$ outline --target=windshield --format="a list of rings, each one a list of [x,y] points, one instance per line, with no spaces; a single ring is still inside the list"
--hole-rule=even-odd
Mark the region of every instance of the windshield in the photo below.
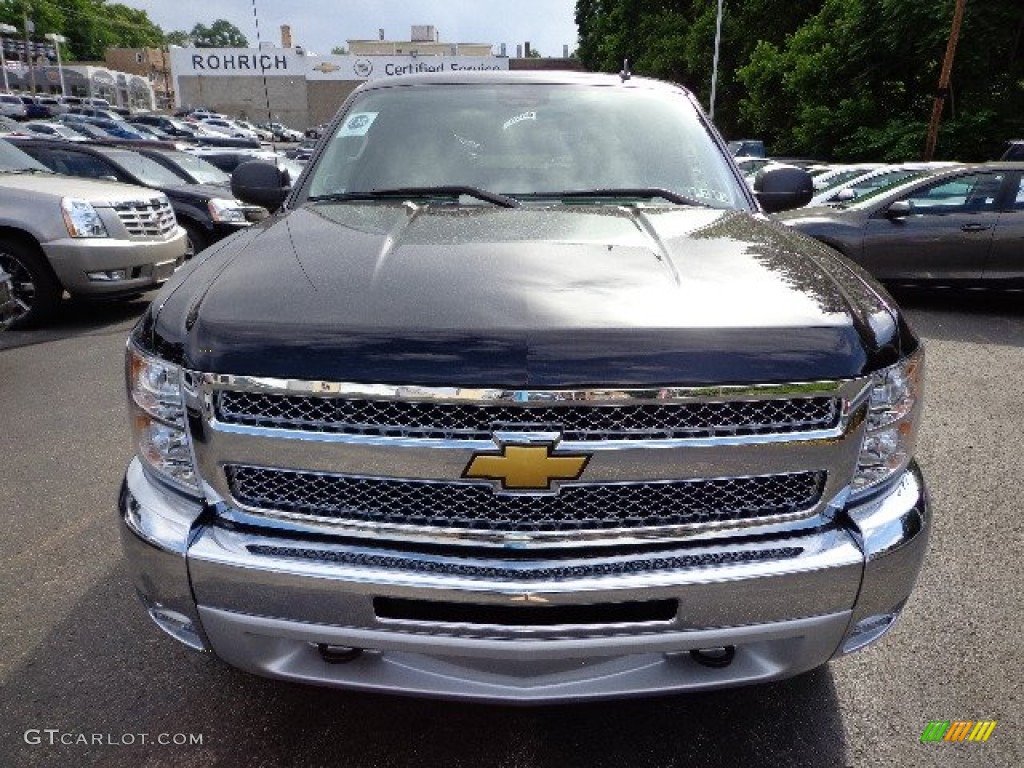
[[[383,88],[367,91],[355,99],[312,173],[308,194],[310,198],[365,194],[380,190],[418,188],[472,188],[525,200],[559,198],[560,193],[609,190],[614,197],[631,197],[625,191],[665,190],[703,205],[721,208],[747,207],[746,199],[723,154],[711,139],[688,100],[669,92],[629,88],[547,84],[496,84],[490,83]]]
[[[169,159],[197,183],[230,184],[230,176],[223,171],[207,161],[190,153],[175,151],[169,151],[160,153]]]
[[[141,181],[145,185],[153,187],[174,186],[182,186],[183,179],[172,171],[153,160],[138,153],[128,150],[107,150],[103,153]]]
[[[927,175],[928,171],[922,170],[901,171],[881,179],[881,183],[863,191],[858,191],[855,203],[848,207],[862,207],[874,201],[874,198],[884,196],[895,189],[904,185],[908,185]]]
[[[0,172],[35,171],[50,173],[50,170],[30,156],[1,138],[0,141]]]

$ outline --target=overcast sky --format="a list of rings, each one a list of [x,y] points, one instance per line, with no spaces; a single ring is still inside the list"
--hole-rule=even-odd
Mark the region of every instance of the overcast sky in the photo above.
[[[561,56],[563,45],[569,45],[570,52],[576,47],[575,0],[255,0],[261,40],[280,44],[280,25],[290,23],[295,43],[319,54],[326,54],[349,39],[375,39],[382,27],[387,39],[409,39],[411,25],[431,24],[438,28],[442,42],[493,43],[496,53],[500,43],[507,43],[509,55],[515,55],[515,45],[527,41],[544,56]],[[197,23],[209,24],[221,17],[236,25],[255,48],[257,39],[252,0],[118,0],[125,5],[145,10],[151,20],[165,31],[189,30]]]

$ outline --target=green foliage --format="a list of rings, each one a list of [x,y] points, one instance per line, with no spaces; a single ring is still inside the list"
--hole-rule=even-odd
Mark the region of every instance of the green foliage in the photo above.
[[[188,32],[181,30],[175,30],[164,35],[164,43],[167,45],[175,45],[181,47],[188,47],[192,45],[192,39]]]
[[[224,19],[218,19],[212,23],[210,27],[197,23],[189,33],[194,47],[221,48],[243,48],[248,47],[248,41],[245,36],[236,26]]]
[[[773,153],[837,159],[905,160],[920,157],[953,15],[954,0],[729,0],[725,1],[714,121],[725,135],[762,137]],[[938,146],[941,157],[967,160],[989,158],[1007,137],[1024,135],[1024,5],[1018,0],[988,0],[967,4]],[[634,72],[679,82],[689,87],[706,106],[709,101],[717,0],[577,0],[576,17],[580,35],[579,56],[588,69],[616,72],[629,57]]]
[[[331,55],[348,55],[349,51],[347,47],[343,45],[339,45],[331,49]]]
[[[29,0],[0,0],[0,22],[9,23],[22,30],[26,7],[30,19],[35,25],[34,39],[41,39],[44,33],[55,32],[64,35],[68,41],[62,48],[62,56],[68,61],[84,60],[89,61],[103,60],[105,50],[110,47],[155,47],[163,44],[163,34],[159,27],[152,23],[145,12],[117,3],[109,3],[104,0]]]

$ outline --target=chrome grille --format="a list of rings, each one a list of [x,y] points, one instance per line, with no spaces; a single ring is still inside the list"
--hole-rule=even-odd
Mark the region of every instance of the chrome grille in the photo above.
[[[172,207],[166,199],[155,198],[147,201],[141,201],[118,203],[114,205],[114,209],[130,235],[145,237],[154,237],[165,236],[173,230],[176,224],[176,220]]]
[[[693,402],[595,405],[570,400],[559,405],[466,403],[293,395],[224,390],[216,395],[215,407],[218,420],[230,424],[342,434],[476,440],[489,440],[495,430],[557,430],[567,441],[666,439],[788,433],[834,428],[840,416],[837,399],[830,397],[801,397],[720,402]]]
[[[236,465],[224,468],[231,494],[238,503],[252,509],[343,522],[499,532],[563,532],[759,522],[807,512],[821,499],[826,477],[825,471],[679,481],[563,486],[557,494],[500,494],[487,484],[398,480]]]

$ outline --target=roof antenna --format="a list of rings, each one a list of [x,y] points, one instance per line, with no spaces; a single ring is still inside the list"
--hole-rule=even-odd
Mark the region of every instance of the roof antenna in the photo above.
[[[624,59],[623,68],[619,74],[622,81],[624,82],[630,79],[632,75],[630,67],[630,62],[628,58]]]

